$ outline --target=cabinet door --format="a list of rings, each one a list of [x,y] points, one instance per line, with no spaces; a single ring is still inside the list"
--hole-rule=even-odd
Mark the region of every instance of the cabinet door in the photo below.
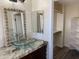
[[[32,54],[33,59],[46,59],[46,46],[45,46],[41,47],[41,48],[37,50],[33,53]]]
[[[20,59],[46,59],[46,48],[47,46],[46,45],[33,52],[26,56]]]
[[[33,59],[32,55],[30,54],[26,56],[20,59]]]

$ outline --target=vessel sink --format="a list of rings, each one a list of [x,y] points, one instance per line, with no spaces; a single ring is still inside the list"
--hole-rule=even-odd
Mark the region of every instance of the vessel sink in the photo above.
[[[18,42],[16,41],[12,43],[17,49],[23,49],[21,48],[26,49],[30,47],[32,47],[28,44],[35,42],[37,40],[27,40],[25,41],[20,41]]]

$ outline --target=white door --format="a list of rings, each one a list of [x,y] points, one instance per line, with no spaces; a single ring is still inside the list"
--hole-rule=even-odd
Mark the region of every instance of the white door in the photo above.
[[[76,17],[72,19],[71,22],[71,33],[70,38],[70,42],[69,45],[70,43],[70,48],[79,50],[79,17]]]

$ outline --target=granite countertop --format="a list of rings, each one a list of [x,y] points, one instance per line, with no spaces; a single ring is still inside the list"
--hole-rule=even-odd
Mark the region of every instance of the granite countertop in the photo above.
[[[40,48],[47,43],[47,42],[40,40],[36,40],[35,42],[31,43],[29,43],[30,46],[27,45],[27,48],[26,49],[22,48],[18,50],[16,50],[16,48],[12,46],[11,47],[1,48],[0,49],[0,59],[19,59],[27,55]]]

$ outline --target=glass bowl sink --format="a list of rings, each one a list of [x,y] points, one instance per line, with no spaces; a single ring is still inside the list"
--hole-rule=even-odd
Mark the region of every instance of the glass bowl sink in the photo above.
[[[28,44],[35,42],[37,40],[25,40],[27,41],[23,40],[25,41],[16,41],[12,43],[13,45],[14,46],[18,49],[25,49],[30,47],[30,45]]]

